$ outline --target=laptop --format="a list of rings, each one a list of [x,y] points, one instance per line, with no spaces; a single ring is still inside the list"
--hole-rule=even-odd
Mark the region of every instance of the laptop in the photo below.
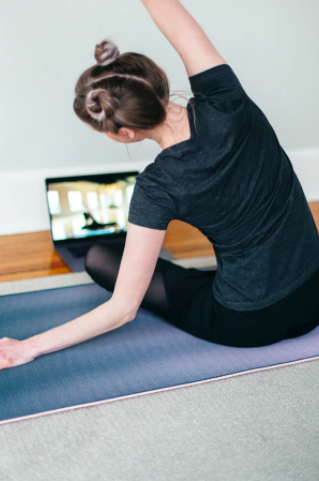
[[[85,257],[90,247],[96,244],[101,243],[109,245],[120,244],[124,246],[127,232],[129,204],[135,187],[136,177],[139,173],[138,171],[129,171],[101,174],[54,178],[46,178],[45,181],[52,242],[56,251],[73,272],[85,271]],[[158,257],[169,260],[175,259],[163,246]]]

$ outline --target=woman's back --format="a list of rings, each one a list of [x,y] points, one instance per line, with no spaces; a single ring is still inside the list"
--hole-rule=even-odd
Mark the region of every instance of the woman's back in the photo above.
[[[218,269],[212,288],[216,299],[226,307],[240,311],[253,310],[265,307],[286,296],[308,279],[319,266],[319,235],[301,185],[288,157],[280,145],[273,129],[264,114],[245,92],[229,64],[222,64],[190,77],[189,81],[194,95],[187,107],[191,133],[190,139],[163,150],[149,166],[138,176],[130,207],[129,222],[151,228],[166,229],[171,219],[180,219],[198,228],[213,244],[217,259]],[[195,109],[195,128],[192,104]]]

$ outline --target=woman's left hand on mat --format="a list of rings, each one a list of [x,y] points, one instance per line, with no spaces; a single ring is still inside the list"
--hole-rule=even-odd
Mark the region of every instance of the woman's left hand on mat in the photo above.
[[[14,367],[31,362],[35,359],[34,355],[31,351],[27,344],[21,341],[5,337],[0,340],[0,370],[12,367]]]

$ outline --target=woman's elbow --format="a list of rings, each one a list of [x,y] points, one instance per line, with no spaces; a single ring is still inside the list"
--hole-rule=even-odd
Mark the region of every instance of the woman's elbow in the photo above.
[[[113,294],[113,296],[111,299],[114,312],[114,317],[117,317],[119,326],[121,326],[127,323],[132,321],[136,318],[137,312],[137,310],[135,306],[131,306],[126,302],[121,299],[120,300],[116,299]]]

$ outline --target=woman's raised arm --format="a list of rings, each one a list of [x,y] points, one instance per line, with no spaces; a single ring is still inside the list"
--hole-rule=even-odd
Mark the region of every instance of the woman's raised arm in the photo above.
[[[218,65],[227,63],[218,52],[198,23],[178,0],[141,0],[150,15],[158,27],[180,56],[185,66],[188,77],[195,75]]]

